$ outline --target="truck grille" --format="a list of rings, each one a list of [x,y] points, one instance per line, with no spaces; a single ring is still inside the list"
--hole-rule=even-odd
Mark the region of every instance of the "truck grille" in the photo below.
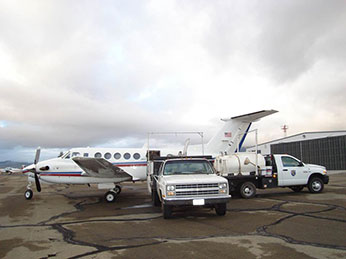
[[[219,194],[219,191],[217,190],[204,190],[202,191],[178,191],[176,192],[176,196],[197,196],[212,195]]]
[[[190,184],[176,185],[175,192],[176,190],[176,196],[199,196],[214,195],[218,195],[219,193],[219,188],[218,183],[213,183],[209,184]]]
[[[204,188],[218,188],[218,183],[213,183],[211,184],[188,184],[180,185],[176,185],[176,189],[187,189]]]

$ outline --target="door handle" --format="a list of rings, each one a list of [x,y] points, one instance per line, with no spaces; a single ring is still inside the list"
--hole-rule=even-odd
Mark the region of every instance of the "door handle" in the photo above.
[[[283,169],[283,171],[288,171],[288,169]]]

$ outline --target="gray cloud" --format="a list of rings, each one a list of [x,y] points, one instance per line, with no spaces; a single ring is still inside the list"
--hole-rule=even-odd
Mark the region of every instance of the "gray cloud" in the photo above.
[[[345,56],[346,45],[340,43],[345,41],[343,34],[346,18],[345,14],[346,8],[344,1],[335,0],[327,2],[323,1],[282,1],[278,2],[268,1],[260,2],[258,7],[262,10],[257,17],[261,32],[260,31],[258,42],[258,49],[260,57],[270,70],[274,78],[279,82],[295,80],[305,73],[322,58],[331,58],[330,52],[334,52],[334,57],[340,55]],[[333,39],[335,36],[341,40],[339,43]]]
[[[216,128],[219,117],[228,117],[265,108],[279,109],[281,118],[262,120],[263,139],[281,135],[280,124],[290,121],[290,132],[302,130],[309,125],[311,130],[346,128],[346,124],[335,115],[344,113],[346,42],[344,31],[346,7],[342,1],[193,1],[171,1],[163,3],[159,1],[105,1],[98,3],[79,1],[36,1],[24,2],[2,1],[0,7],[0,100],[0,145],[4,153],[40,146],[48,148],[58,148],[101,145],[140,146],[144,144],[147,131],[162,131],[197,130],[206,132],[206,139],[210,138]],[[321,114],[328,118],[327,123],[317,120]],[[183,140],[170,139],[166,141],[181,143]],[[308,124],[305,118],[311,118]]]

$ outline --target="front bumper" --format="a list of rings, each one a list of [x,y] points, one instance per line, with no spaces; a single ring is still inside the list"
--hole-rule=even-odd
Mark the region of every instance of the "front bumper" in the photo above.
[[[181,206],[194,206],[193,201],[196,200],[204,200],[204,205],[212,205],[222,203],[227,203],[231,198],[230,194],[226,196],[218,197],[197,197],[177,198],[173,197],[171,198],[167,198],[163,199],[163,203],[166,205]]]
[[[324,184],[328,184],[329,182],[329,176],[327,175],[323,175],[323,178],[322,179]]]

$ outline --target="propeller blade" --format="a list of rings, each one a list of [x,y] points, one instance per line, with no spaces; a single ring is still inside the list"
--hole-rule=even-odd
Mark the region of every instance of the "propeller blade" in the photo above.
[[[41,148],[39,146],[36,150],[36,153],[34,162],[35,166],[38,162],[39,161]]]
[[[34,162],[35,168],[31,171],[34,173],[35,179],[36,188],[38,192],[41,192],[41,187],[40,182],[38,176],[38,174],[36,170],[36,165],[39,161],[41,148],[39,146],[36,150],[35,158]]]
[[[40,192],[41,192],[41,187],[39,179],[37,174],[35,170],[34,174],[35,176],[35,182],[37,191]]]

